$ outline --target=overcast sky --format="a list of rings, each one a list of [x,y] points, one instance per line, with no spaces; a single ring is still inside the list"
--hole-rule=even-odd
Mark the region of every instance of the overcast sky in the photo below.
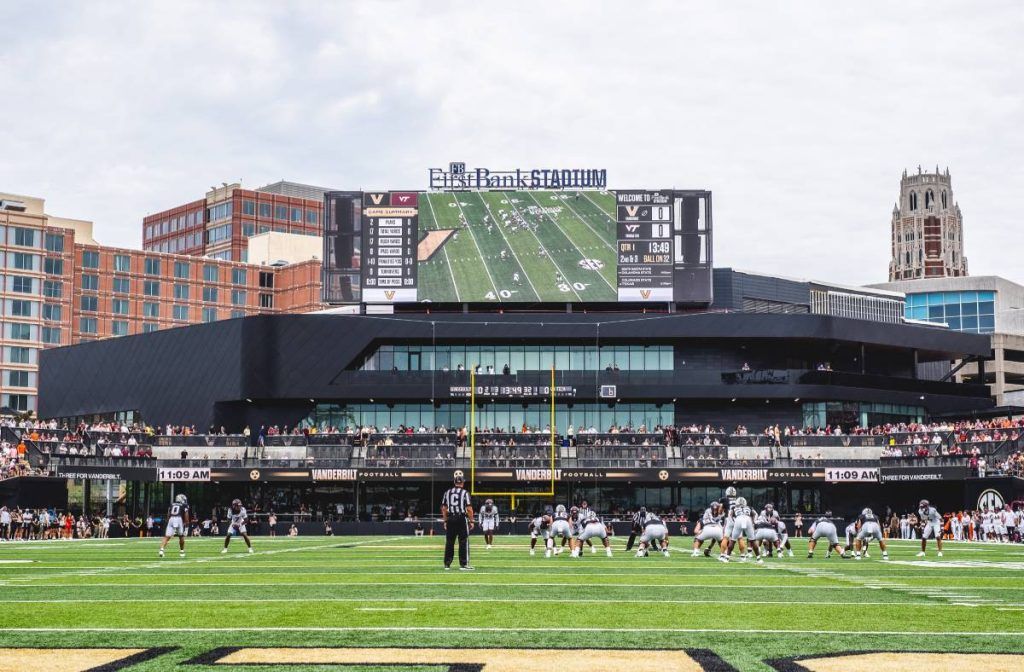
[[[0,190],[45,197],[50,214],[94,220],[101,243],[138,246],[143,215],[201,197],[210,185],[238,180],[251,189],[281,178],[336,188],[424,188],[428,169],[456,160],[496,169],[520,167],[604,167],[611,187],[710,188],[714,193],[715,265],[852,283],[886,280],[891,214],[903,169],[949,167],[965,220],[966,252],[972,274],[996,273],[1024,282],[1024,6],[1019,2],[782,3],[632,2],[435,2],[0,3]]]

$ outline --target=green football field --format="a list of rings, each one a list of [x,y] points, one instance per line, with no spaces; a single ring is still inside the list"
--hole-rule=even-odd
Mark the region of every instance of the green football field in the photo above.
[[[475,573],[441,570],[441,538],[359,537],[256,538],[253,556],[235,539],[229,555],[220,555],[220,539],[188,540],[188,557],[157,559],[155,540],[0,543],[0,670],[292,670],[452,670],[456,672],[526,670],[876,670],[1024,670],[1024,632],[1024,546],[948,544],[944,558],[917,559],[913,542],[894,542],[889,563],[880,562],[876,548],[868,560],[805,559],[805,542],[794,539],[796,557],[727,565],[683,551],[691,540],[676,537],[672,557],[637,558],[623,551],[624,538],[615,538],[613,558],[586,553],[584,558],[529,556],[527,538],[503,536],[489,552],[474,534],[472,556]],[[851,655],[879,651],[897,652],[892,655]]]
[[[419,299],[437,302],[520,302],[613,301],[617,300],[615,197],[609,192],[586,191],[578,192],[505,192],[421,193],[418,213],[421,239],[431,231],[453,231],[429,257],[418,260]]]

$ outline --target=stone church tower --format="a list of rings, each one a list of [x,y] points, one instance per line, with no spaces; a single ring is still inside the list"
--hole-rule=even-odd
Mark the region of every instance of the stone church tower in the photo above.
[[[919,165],[916,175],[908,175],[904,170],[900,185],[900,197],[892,212],[891,260],[889,270],[889,281],[913,279],[967,276],[967,261],[963,253],[962,213],[953,196],[949,169],[942,174],[937,166],[934,173],[924,173]]]

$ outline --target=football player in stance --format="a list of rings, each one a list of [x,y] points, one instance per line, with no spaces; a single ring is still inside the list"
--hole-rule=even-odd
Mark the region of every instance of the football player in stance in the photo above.
[[[745,498],[739,496],[735,501],[731,512],[732,522],[731,531],[729,535],[726,550],[718,557],[721,562],[729,562],[729,557],[740,539],[746,539],[747,543],[751,544],[756,552],[755,534],[752,517],[753,513],[752,509],[748,506]],[[746,557],[741,546],[741,559],[745,561]],[[760,557],[757,562],[761,562]]]
[[[168,510],[168,516],[165,534],[158,552],[159,557],[164,557],[166,546],[173,535],[178,537],[180,551],[179,556],[185,558],[185,538],[187,534],[190,522],[190,514],[186,495],[182,493],[177,495]]]
[[[719,546],[719,553],[723,552],[723,543],[724,534],[722,524],[723,516],[723,507],[720,501],[713,501],[703,514],[700,524],[700,529],[694,539],[692,557],[698,557],[701,547],[705,541],[710,541],[708,548],[704,552],[705,557],[710,557],[711,550],[716,541]]]
[[[597,537],[601,539],[608,557],[612,557],[612,551],[607,527],[603,524],[596,513],[588,509],[589,513],[586,517],[583,517],[581,508],[581,531],[575,542],[575,546],[572,553],[572,557],[582,557],[582,552],[583,542],[588,542],[593,537]]]
[[[788,553],[789,558],[794,556],[793,552],[791,544],[790,545],[787,526],[784,520],[780,518],[777,519],[776,525],[779,536],[779,548],[778,553],[781,558],[784,548]]]
[[[648,548],[655,544],[665,557],[669,557],[668,542],[669,533],[666,525],[660,518],[653,513],[648,512],[644,521],[644,525],[636,557],[646,557],[648,554]]]
[[[887,546],[884,540],[879,520],[870,508],[865,508],[858,519],[859,530],[856,536],[854,556],[858,561],[861,557],[868,558],[868,545],[872,539],[876,540],[881,550],[883,560],[888,560]]]
[[[548,534],[546,541],[546,546],[545,557],[549,557],[560,554],[565,546],[566,542],[572,543],[573,530],[568,513],[564,505],[559,504],[556,508]],[[562,538],[562,545],[556,548],[555,543],[556,536]]]
[[[535,555],[535,549],[538,537],[544,540],[547,544],[548,531],[552,521],[551,516],[546,513],[536,517],[529,523],[528,528],[531,536],[530,547],[530,556]]]
[[[921,550],[916,557],[924,557],[926,552],[927,542],[928,538],[934,538],[937,549],[937,557],[943,557],[942,546],[942,530],[943,524],[942,517],[935,507],[931,506],[928,500],[922,499],[919,504],[918,516],[923,525],[921,540]]]
[[[499,524],[499,515],[498,510],[492,499],[487,499],[478,514],[478,521],[485,540],[486,549],[491,549],[493,544],[494,536]]]
[[[594,512],[589,507],[587,500],[582,500],[577,511],[576,524],[577,540],[581,536],[584,526],[584,521],[588,520]],[[594,547],[593,543],[589,538],[585,541],[590,548],[592,553],[596,553],[596,547]]]
[[[233,536],[237,535],[241,535],[247,546],[250,554],[254,552],[251,541],[247,534],[247,511],[242,505],[241,500],[236,498],[232,501],[229,516],[230,523],[228,529],[224,542],[224,547],[220,553],[227,554],[229,544]]]
[[[758,561],[759,563],[763,562],[763,558],[770,554],[773,549],[779,549],[779,541],[777,525],[778,516],[774,509],[773,505],[769,503],[765,507],[758,515],[754,523],[755,532],[754,539],[756,545],[760,550]],[[781,549],[778,554],[781,558]]]
[[[825,514],[817,519],[813,524],[809,531],[810,538],[808,542],[808,558],[812,558],[818,539],[825,538],[828,543],[825,557],[830,558],[833,550],[841,555],[843,552],[843,547],[839,542],[836,528],[832,518],[832,513],[829,509]]]
[[[845,530],[846,544],[843,550],[842,557],[847,558],[853,557],[849,554],[853,551],[859,527],[859,519],[856,519],[846,526]]]

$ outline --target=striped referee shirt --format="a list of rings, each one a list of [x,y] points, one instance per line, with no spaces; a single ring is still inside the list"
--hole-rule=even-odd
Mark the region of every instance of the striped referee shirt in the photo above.
[[[471,506],[471,499],[467,489],[460,487],[453,487],[445,492],[442,499],[441,506],[447,508],[448,515],[467,515],[468,508]]]

